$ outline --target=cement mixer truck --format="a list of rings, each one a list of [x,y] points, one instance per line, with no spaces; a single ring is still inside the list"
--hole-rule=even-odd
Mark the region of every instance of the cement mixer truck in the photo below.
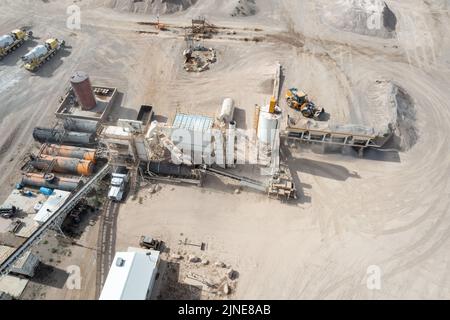
[[[60,40],[54,38],[46,40],[45,44],[39,45],[35,47],[29,52],[21,58],[25,62],[24,68],[30,71],[35,71],[46,62],[50,60],[54,56],[56,55],[57,51],[63,48],[65,44],[65,40]]]
[[[1,60],[10,53],[14,51],[22,45],[26,41],[30,39],[33,32],[20,29],[16,29],[9,33],[0,37],[0,60]]]

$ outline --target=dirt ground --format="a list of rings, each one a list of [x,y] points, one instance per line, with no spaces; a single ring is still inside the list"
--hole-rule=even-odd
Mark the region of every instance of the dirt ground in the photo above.
[[[20,161],[33,145],[31,133],[34,126],[52,124],[54,111],[72,73],[77,70],[88,71],[92,83],[116,86],[122,93],[111,118],[135,118],[140,104],[154,104],[157,114],[170,119],[177,110],[214,116],[225,96],[236,100],[238,127],[251,128],[254,104],[266,104],[271,93],[271,78],[278,60],[284,68],[283,89],[296,86],[305,90],[316,103],[327,110],[331,123],[369,125],[382,132],[391,124],[397,132],[387,151],[369,150],[361,160],[353,150],[331,152],[304,145],[292,146],[283,151],[299,191],[300,199],[288,206],[245,189],[237,195],[229,181],[208,178],[204,188],[164,185],[155,194],[143,187],[136,198],[120,206],[115,250],[126,250],[128,246],[136,246],[140,235],[149,234],[166,242],[167,250],[162,259],[173,264],[174,275],[162,277],[158,289],[162,298],[175,298],[165,294],[164,283],[172,288],[178,284],[183,298],[185,276],[189,271],[201,273],[202,266],[185,261],[191,254],[210,260],[206,273],[216,273],[215,261],[222,261],[239,273],[228,298],[258,299],[340,298],[361,299],[403,298],[446,299],[450,297],[449,257],[450,247],[450,164],[449,149],[450,53],[448,1],[386,1],[390,11],[382,8],[382,27],[376,32],[361,23],[361,12],[373,13],[372,8],[348,8],[349,1],[274,1],[263,0],[247,1],[241,10],[237,1],[182,1],[180,6],[165,8],[161,1],[154,2],[160,7],[130,8],[124,0],[117,6],[104,6],[104,1],[79,1],[82,10],[81,31],[66,28],[66,8],[73,1],[1,1],[1,34],[23,25],[31,27],[37,38],[0,62],[0,196],[4,200],[19,177]],[[93,223],[83,234],[79,246],[70,246],[71,255],[56,255],[45,262],[62,270],[69,265],[81,265],[82,290],[71,291],[60,285],[43,285],[34,296],[28,292],[26,298],[59,299],[95,298],[97,224]],[[178,27],[201,15],[217,25],[229,28],[203,43],[217,51],[217,60],[207,72],[189,74],[183,70],[184,31]],[[20,67],[19,56],[50,35],[67,40],[68,47],[33,76]],[[374,265],[381,269],[381,289],[369,290],[366,284],[369,267]],[[157,12],[169,30],[156,34],[155,27],[136,23],[142,21],[155,21]],[[192,243],[206,242],[206,251],[178,244],[187,237]],[[194,298],[219,298],[194,291]],[[175,263],[170,254],[181,254],[184,258]],[[58,246],[49,240],[50,249]],[[59,278],[68,277],[63,271]]]

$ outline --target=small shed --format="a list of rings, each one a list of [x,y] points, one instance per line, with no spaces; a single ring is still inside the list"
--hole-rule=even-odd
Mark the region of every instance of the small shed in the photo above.
[[[160,252],[152,250],[144,251],[140,250],[135,251],[121,252],[117,252],[114,258],[100,296],[98,300],[146,300],[150,297],[154,284],[159,264],[159,256]]]

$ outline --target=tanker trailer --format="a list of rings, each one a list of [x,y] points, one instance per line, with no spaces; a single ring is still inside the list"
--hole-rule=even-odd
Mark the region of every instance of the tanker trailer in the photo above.
[[[22,45],[24,44],[24,42],[30,39],[32,35],[32,32],[21,29],[16,29],[8,34],[0,36],[0,60],[1,60],[10,53],[14,51]]]
[[[65,46],[65,41],[54,38],[52,39],[48,39],[44,44],[36,46],[32,50],[22,57],[22,59],[25,63],[24,67],[31,72],[35,71],[54,56],[55,56],[58,51]]]

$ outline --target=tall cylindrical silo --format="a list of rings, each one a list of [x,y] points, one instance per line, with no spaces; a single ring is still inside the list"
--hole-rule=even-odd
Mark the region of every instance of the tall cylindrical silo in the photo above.
[[[96,101],[90,81],[87,73],[81,71],[77,71],[70,79],[71,85],[75,94],[80,105],[82,110],[90,110],[96,107]]]
[[[279,128],[280,121],[281,119],[281,115],[267,112],[260,112],[259,119],[257,136],[259,141],[264,144],[269,145],[273,144],[277,129]]]

